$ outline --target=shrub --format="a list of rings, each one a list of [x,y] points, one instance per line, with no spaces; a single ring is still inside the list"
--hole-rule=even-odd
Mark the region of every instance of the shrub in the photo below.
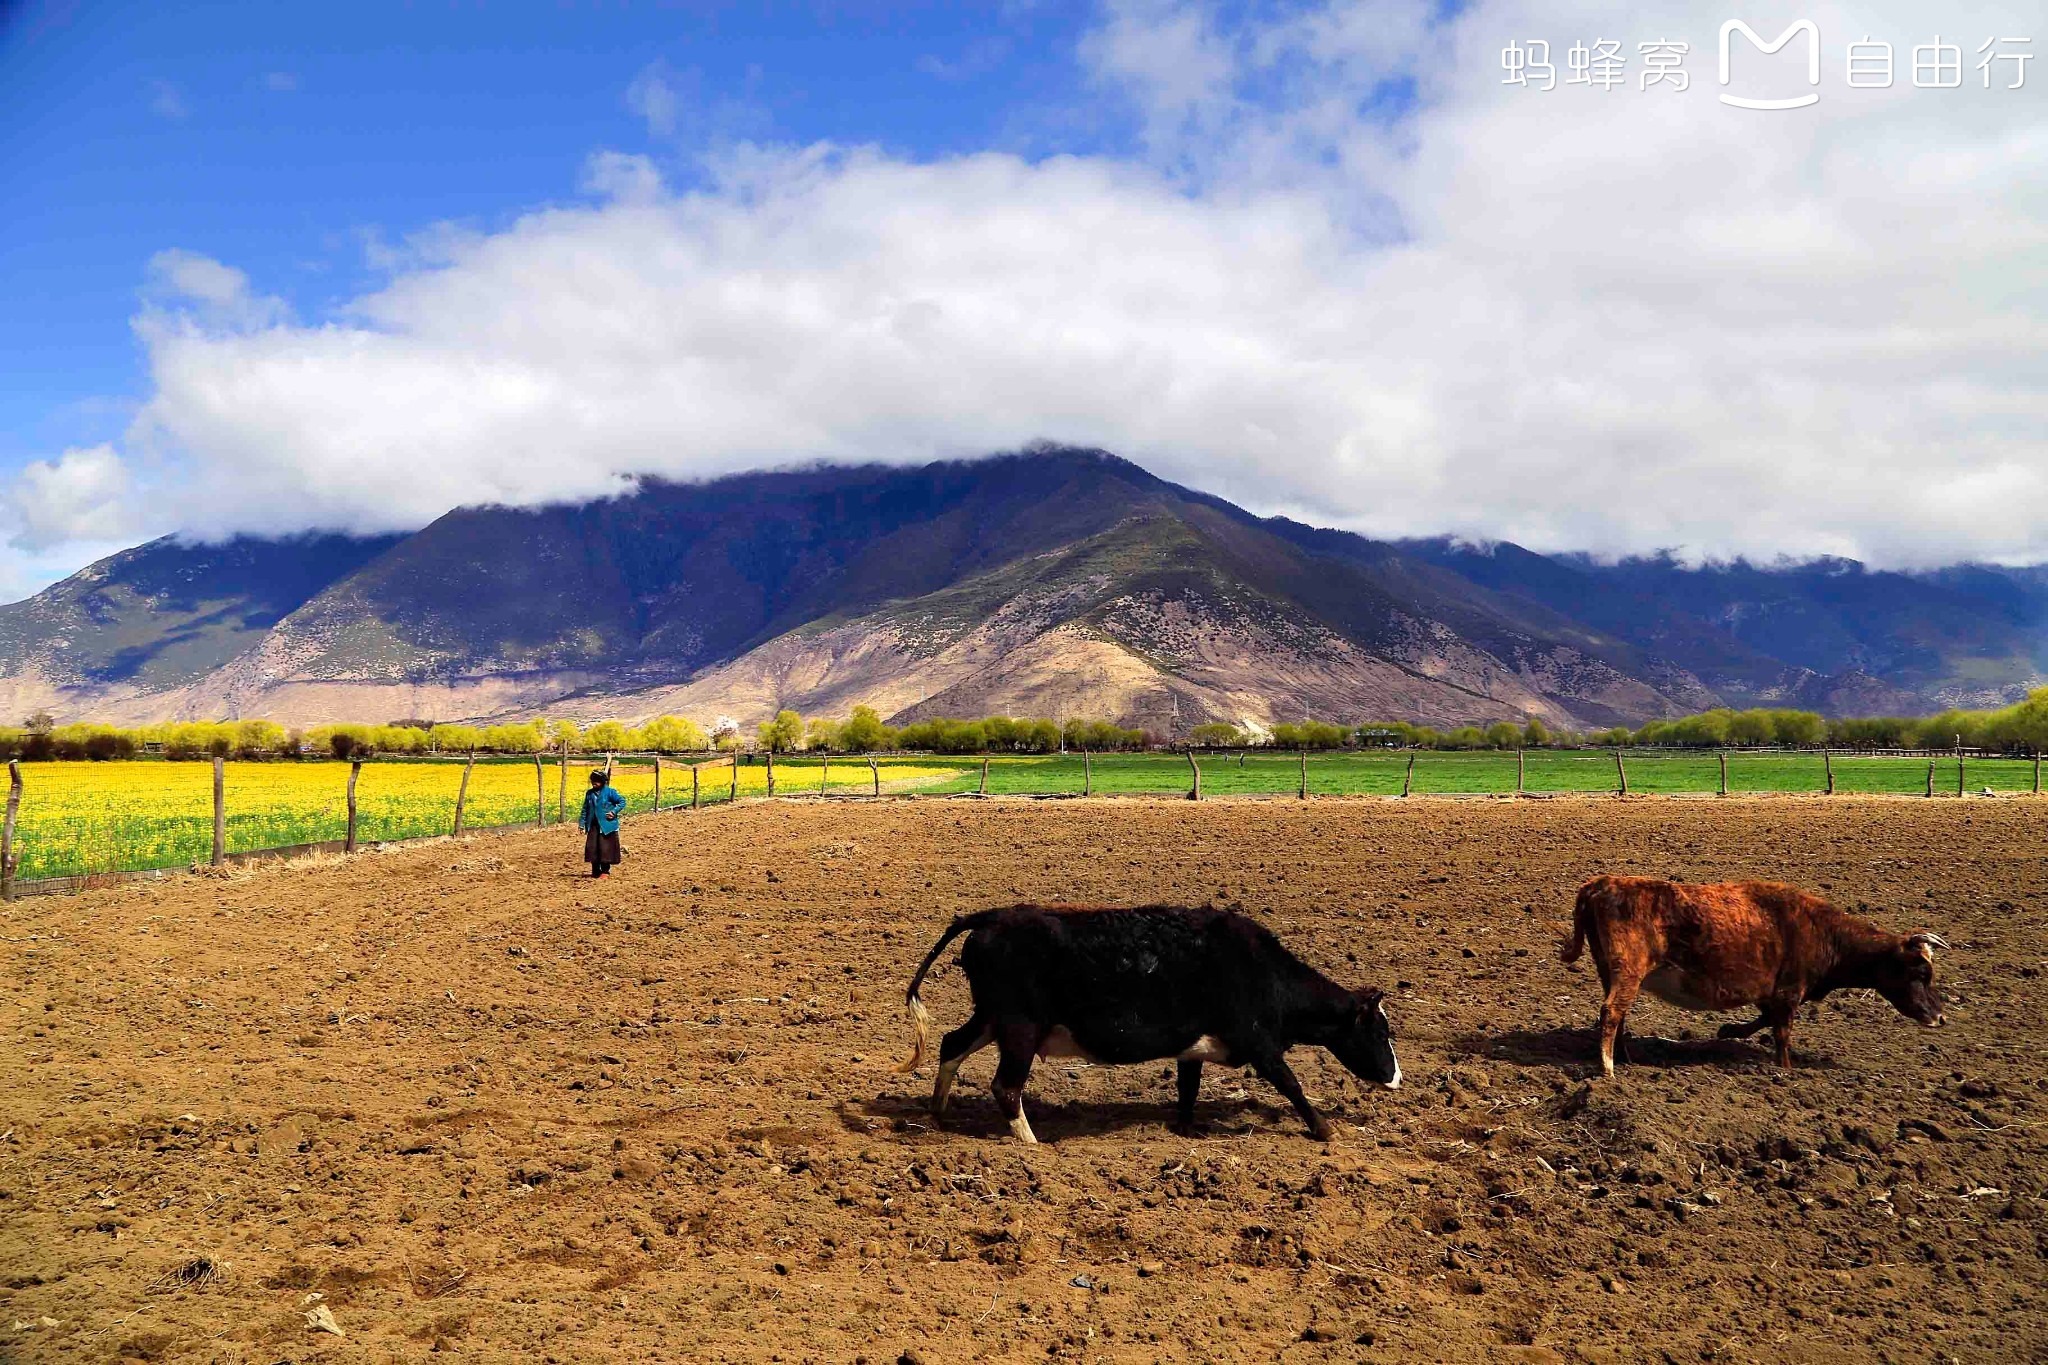
[[[606,720],[595,723],[583,731],[580,737],[581,748],[588,753],[615,752],[628,748],[628,733],[624,725],[615,720]]]
[[[1236,726],[1226,723],[1212,722],[1196,726],[1189,732],[1189,743],[1197,747],[1212,748],[1240,747],[1245,743],[1245,736]]]
[[[771,752],[782,753],[793,752],[802,747],[804,736],[804,726],[801,716],[794,710],[785,709],[778,712],[774,719],[761,725],[759,729],[760,745]]]

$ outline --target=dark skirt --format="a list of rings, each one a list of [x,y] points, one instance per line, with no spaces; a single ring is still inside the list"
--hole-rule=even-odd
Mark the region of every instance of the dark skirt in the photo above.
[[[600,863],[611,865],[620,863],[622,856],[618,832],[606,834],[592,827],[586,834],[584,861],[594,864]]]

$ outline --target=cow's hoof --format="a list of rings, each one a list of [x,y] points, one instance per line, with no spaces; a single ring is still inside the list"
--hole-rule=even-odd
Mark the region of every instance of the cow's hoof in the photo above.
[[[1196,1122],[1177,1122],[1171,1125],[1172,1131],[1180,1136],[1192,1139],[1199,1139],[1205,1137],[1207,1132],[1206,1126]]]
[[[1748,1037],[1749,1033],[1742,1025],[1731,1023],[1720,1026],[1715,1033],[1718,1039],[1725,1040],[1732,1040]]]
[[[1328,1143],[1334,1139],[1334,1129],[1329,1123],[1325,1122],[1317,1125],[1310,1130],[1310,1135],[1315,1141]]]

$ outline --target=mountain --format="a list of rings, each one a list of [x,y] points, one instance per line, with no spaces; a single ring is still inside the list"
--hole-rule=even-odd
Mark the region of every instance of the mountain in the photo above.
[[[1683,668],[1733,704],[1788,703],[1840,714],[1923,711],[1948,705],[1991,706],[2015,699],[2048,672],[2048,573],[2040,566],[2013,569],[1969,564],[1918,574],[1870,570],[1852,559],[1826,558],[1766,567],[1742,561],[1689,567],[1666,555],[1601,563],[1580,555],[1543,557],[1511,545],[1476,547],[1440,540],[1403,542],[1402,550],[1518,599],[1565,610]]]
[[[1406,718],[1444,724],[1538,717],[1567,727],[1632,722],[1728,702],[1803,704],[1839,711],[1924,710],[1948,701],[1999,701],[2041,678],[2048,649],[2048,572],[1966,566],[1918,575],[1871,572],[1848,561],[1690,568],[1664,557],[1613,562],[1440,540],[1388,543],[1251,514],[1099,451],[1040,448],[966,463],[772,471],[688,484],[646,479],[629,495],[569,507],[457,509],[409,536],[152,543],[112,557],[0,614],[0,704],[121,720],[262,714],[289,721],[677,713],[751,721],[782,707],[833,715],[863,701],[896,718],[990,713],[1101,716],[1174,734],[1207,719]]]
[[[262,642],[273,627],[329,584],[354,573],[401,538],[310,535],[276,540],[237,538],[218,545],[186,544],[171,536],[109,556],[28,600],[0,606],[0,715],[16,717],[46,706],[66,715],[120,711],[138,715],[170,714],[177,698]]]

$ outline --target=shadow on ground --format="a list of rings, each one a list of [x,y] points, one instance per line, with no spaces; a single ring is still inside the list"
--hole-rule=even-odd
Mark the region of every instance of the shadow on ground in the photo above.
[[[1555,1027],[1548,1029],[1466,1033],[1450,1039],[1451,1050],[1465,1055],[1523,1065],[1556,1065],[1581,1076],[1598,1074],[1597,1037],[1591,1028]],[[1747,1040],[1669,1038],[1631,1033],[1628,1040],[1632,1065],[1671,1068],[1715,1066],[1734,1069],[1772,1064],[1769,1048]],[[1795,1066],[1802,1069],[1833,1070],[1839,1066],[1831,1057],[1794,1051]]]

